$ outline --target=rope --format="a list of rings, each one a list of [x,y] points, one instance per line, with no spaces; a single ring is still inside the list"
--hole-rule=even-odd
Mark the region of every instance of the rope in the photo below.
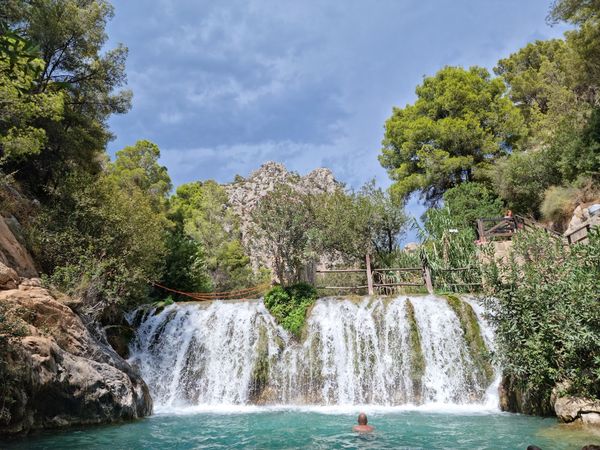
[[[238,290],[219,292],[208,293],[194,292],[187,292],[167,287],[156,282],[151,282],[151,284],[158,288],[200,301],[217,300],[228,300],[237,299],[244,300],[263,292],[270,287],[270,283],[266,283],[254,287]]]

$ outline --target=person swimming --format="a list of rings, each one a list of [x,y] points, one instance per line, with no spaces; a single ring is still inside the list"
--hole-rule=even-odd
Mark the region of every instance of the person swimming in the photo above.
[[[361,412],[358,417],[358,425],[353,426],[353,431],[364,433],[365,432],[370,432],[374,430],[374,427],[368,425],[368,420],[366,414],[363,412]]]

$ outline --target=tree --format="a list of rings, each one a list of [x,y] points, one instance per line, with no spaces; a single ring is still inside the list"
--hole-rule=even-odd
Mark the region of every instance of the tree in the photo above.
[[[577,25],[577,29],[567,32],[566,37],[568,43],[576,52],[579,57],[574,72],[583,88],[589,87],[583,91],[588,95],[588,101],[598,106],[599,101],[598,90],[600,86],[600,2],[596,0],[556,0],[550,12],[550,17],[554,22],[565,21]]]
[[[444,204],[452,213],[455,217],[457,226],[464,228],[476,228],[476,222],[478,218],[493,217],[497,217],[503,215],[504,204],[496,194],[483,184],[474,182],[468,182],[460,185],[445,192],[443,196]]]
[[[368,182],[357,192],[349,192],[341,188],[332,193],[326,193],[316,196],[313,200],[316,224],[313,236],[318,235],[319,246],[322,251],[333,252],[355,261],[362,261],[367,253],[375,253],[380,256],[394,252],[398,246],[398,240],[407,227],[408,219],[402,207],[393,202],[389,194],[376,187],[374,182]]]
[[[167,171],[167,168],[158,164],[158,160],[160,156],[160,151],[157,145],[147,140],[140,140],[133,146],[129,146],[117,152],[115,161],[108,166],[108,172],[115,180],[119,185],[128,190],[136,187],[151,198],[156,209],[159,210],[164,210],[166,206],[167,197],[172,187],[171,181]]]
[[[186,234],[183,229],[183,222],[176,221],[174,227],[167,232],[166,243],[167,252],[165,258],[165,268],[161,280],[161,284],[187,292],[206,292],[212,290],[212,284],[205,265],[204,254],[201,244]]]
[[[571,71],[573,63],[573,53],[570,47],[561,38],[545,41],[537,41],[530,43],[508,57],[500,60],[493,71],[507,84],[509,97],[522,112],[529,131],[529,135],[537,139],[548,138],[548,131],[553,130],[565,113],[572,112],[580,103],[573,89],[574,80]]]
[[[234,289],[245,288],[256,283],[259,275],[254,273],[248,257],[241,243],[241,233],[238,219],[230,208],[227,208],[228,197],[223,187],[211,179],[204,182],[195,182],[181,185],[177,189],[176,193],[170,200],[170,213],[182,216],[184,232],[201,245],[205,254],[206,267],[211,277],[213,288],[220,291]]]
[[[22,161],[29,156],[37,154],[41,151],[47,140],[46,131],[36,123],[40,120],[45,119],[56,123],[62,119],[63,107],[63,96],[61,92],[48,92],[42,93],[36,92],[36,81],[44,66],[44,61],[40,59],[38,53],[34,47],[15,33],[4,31],[0,37],[0,163]]]
[[[292,284],[300,280],[302,269],[307,262],[315,259],[315,255],[310,253],[311,232],[314,228],[315,218],[309,195],[300,192],[286,184],[278,184],[260,200],[257,206],[252,212],[252,218],[255,225],[254,232],[257,238],[264,243],[265,247],[271,253],[276,277],[283,284]]]
[[[425,78],[423,83],[416,89],[417,99],[415,103],[404,108],[394,108],[392,116],[386,121],[382,152],[379,159],[394,181],[392,192],[397,198],[404,199],[413,192],[419,191],[431,205],[439,202],[444,191],[463,182],[472,181],[477,171],[488,166],[497,158],[517,148],[518,144],[524,133],[523,119],[519,111],[505,95],[506,89],[502,81],[496,78],[492,79],[486,69],[473,67],[468,70],[458,67],[445,67],[434,76]]]
[[[497,356],[505,373],[530,401],[529,409],[531,413],[546,414],[552,411],[550,398],[554,387],[562,384],[559,395],[566,393],[593,398],[600,398],[600,367],[598,357],[600,353],[600,303],[598,299],[598,280],[600,276],[600,235],[597,231],[591,233],[589,243],[567,246],[543,232],[520,233],[514,240],[509,264],[491,264],[486,273],[488,291],[485,305],[489,311],[488,318],[496,329]]]
[[[148,280],[160,279],[165,252],[164,233],[164,215],[155,211],[150,198],[139,189],[126,192],[111,177],[103,176],[97,178],[90,175],[73,173],[63,182],[54,197],[54,202],[45,206],[36,218],[31,235],[33,252],[44,273],[48,275],[52,283],[64,292],[83,299],[83,312],[96,319],[117,308],[134,305],[148,297]]]
[[[130,106],[131,92],[116,90],[125,83],[124,63],[128,50],[122,46],[107,51],[103,49],[107,39],[104,27],[114,12],[112,7],[106,0],[41,0],[33,2],[26,0],[3,0],[0,4],[3,25],[23,36],[39,48],[44,65],[34,81],[36,93],[42,94],[59,91],[64,92],[64,106],[63,119],[58,123],[51,118],[36,121],[37,126],[45,130],[46,136],[43,148],[36,154],[24,160],[9,164],[5,170],[12,172],[36,195],[44,201],[73,169],[99,175],[106,145],[111,136],[106,122],[110,114],[126,112]]]

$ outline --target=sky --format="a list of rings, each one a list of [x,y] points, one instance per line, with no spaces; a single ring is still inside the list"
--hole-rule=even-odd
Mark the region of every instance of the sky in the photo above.
[[[288,169],[304,174],[317,167],[329,167],[339,181],[355,188],[374,178],[382,188],[390,185],[389,177],[378,161],[384,125],[394,106],[402,107],[415,100],[415,87],[427,76],[447,65],[494,67],[495,63],[533,40],[561,37],[565,26],[550,26],[545,22],[551,0],[272,0],[268,1],[240,0],[114,0],[115,16],[107,28],[110,47],[122,42],[130,49],[127,64],[128,86],[133,92],[133,108],[126,114],[111,117],[110,126],[116,138],[109,146],[109,153],[146,138],[160,145],[161,163],[167,166],[174,185],[197,180],[214,179],[220,182],[232,181],[236,173],[246,177],[268,159],[284,163]],[[424,209],[414,197],[407,206],[409,212],[418,217]]]

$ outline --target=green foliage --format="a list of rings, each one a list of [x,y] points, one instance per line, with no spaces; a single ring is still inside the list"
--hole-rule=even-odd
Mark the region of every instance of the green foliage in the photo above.
[[[417,102],[402,109],[395,108],[391,118],[386,121],[382,153],[379,159],[394,181],[393,193],[401,198],[405,198],[414,191],[421,191],[427,201],[435,204],[440,200],[444,191],[465,181],[472,181],[476,171],[486,167],[497,158],[516,146],[524,133],[523,119],[519,111],[505,95],[506,88],[501,80],[491,78],[487,70],[475,66],[467,70],[458,67],[445,67],[432,77],[428,77],[416,88]]]
[[[254,285],[263,280],[265,274],[260,270],[256,274],[251,265],[250,260],[241,243],[241,233],[238,219],[231,209],[226,207],[228,196],[223,187],[214,181],[210,180],[205,182],[195,182],[182,185],[178,187],[176,193],[170,200],[170,209],[171,215],[179,217],[183,224],[183,231],[201,245],[204,251],[206,268],[210,276],[213,289],[221,291],[244,288]]]
[[[553,186],[546,190],[543,202],[540,209],[543,218],[556,224],[561,224],[560,229],[564,228],[564,224],[570,220],[572,212],[575,208],[574,203],[577,194],[577,190],[572,187],[561,187]]]
[[[20,37],[15,33],[5,32],[0,35],[0,147],[3,151],[0,163],[22,161],[27,157],[39,153],[47,141],[46,130],[38,125],[39,120],[46,119],[52,122],[57,122],[62,119],[63,109],[63,96],[61,92],[37,92],[37,79],[44,67],[44,62],[30,43]]]
[[[68,294],[81,297],[91,314],[100,314],[116,305],[134,304],[145,299],[148,292],[148,281],[157,279],[160,274],[165,253],[164,233],[165,217],[154,210],[151,199],[138,189],[127,193],[110,177],[91,178],[87,175],[72,174],[56,192],[52,203],[44,207],[35,222],[31,231],[32,249],[37,260],[45,273],[49,274],[51,282]]]
[[[166,206],[166,198],[172,187],[170,178],[167,171],[167,168],[158,164],[158,160],[160,156],[160,151],[158,145],[146,140],[140,140],[133,146],[126,147],[116,153],[116,158],[114,162],[109,165],[108,171],[111,177],[124,189],[129,191],[137,189],[141,190],[144,194],[151,198],[155,208],[158,211],[164,210]]]
[[[206,268],[203,249],[200,243],[184,233],[183,228],[179,223],[172,229],[167,231],[166,244],[166,254],[164,260],[164,270],[161,279],[161,284],[170,287],[174,287],[179,290],[187,292],[206,292],[212,290],[212,284]]]
[[[600,234],[597,230],[590,235],[590,244],[578,244],[570,247],[542,232],[521,233],[515,238],[509,264],[494,264],[486,269],[489,297],[484,302],[489,312],[489,318],[496,329],[496,343],[500,362],[506,374],[513,378],[516,384],[539,403],[539,410],[547,410],[552,389],[558,383],[565,383],[570,393],[600,399],[600,302],[600,293],[598,281],[600,277]]]
[[[347,263],[363,263],[367,251],[380,256],[397,251],[399,238],[405,230],[408,220],[401,205],[394,204],[388,193],[376,188],[372,181],[357,192],[349,191],[339,187],[333,192],[314,195],[301,192],[288,185],[277,186],[262,199],[253,213],[257,236],[269,243],[275,263],[276,274],[280,280],[289,283],[299,281],[303,267],[307,264],[318,260],[319,256],[323,254],[335,255],[337,259],[343,258]]]
[[[452,212],[455,222],[459,227],[464,228],[470,227],[476,228],[476,219],[490,217],[498,217],[503,215],[503,204],[496,194],[482,184],[474,182],[467,182],[446,191],[443,196],[444,204]]]
[[[533,150],[526,152],[516,153],[499,161],[490,172],[495,188],[499,195],[507,204],[510,209],[516,212],[524,214],[532,214],[536,217],[543,198],[544,192],[548,187],[560,183],[560,176],[553,158],[548,158],[548,152],[541,150]]]
[[[276,286],[269,291],[264,297],[264,304],[273,316],[282,327],[290,332],[297,338],[301,336],[304,326],[307,312],[317,298],[317,292],[312,286],[305,283],[299,283],[286,287]]]
[[[254,232],[257,238],[266,241],[273,259],[275,274],[280,282],[291,284],[298,281],[304,264],[315,256],[310,253],[311,232],[315,227],[315,215],[311,204],[312,196],[304,194],[285,184],[279,184],[262,198],[252,213],[253,222],[255,226]]]
[[[17,364],[10,362],[9,355],[12,347],[11,342],[16,337],[24,336],[26,330],[25,323],[4,304],[0,302],[0,423],[9,423],[11,418],[11,407],[16,401],[15,397],[18,391],[20,378],[18,372],[20,368]]]
[[[16,172],[17,180],[43,201],[73,170],[96,174],[100,172],[106,145],[111,136],[106,123],[110,115],[127,111],[130,105],[131,92],[118,90],[125,82],[124,63],[128,49],[120,46],[113,50],[104,48],[107,38],[105,27],[113,12],[112,6],[106,0],[42,0],[34,2],[23,0],[15,0],[2,3],[2,23],[12,31],[18,31],[25,39],[38,47],[44,65],[33,81],[35,95],[50,95],[59,91],[65,99],[61,122],[56,123],[56,114],[37,119],[34,127],[44,129],[43,145],[37,152],[29,152],[29,158],[6,162],[5,172]]]

